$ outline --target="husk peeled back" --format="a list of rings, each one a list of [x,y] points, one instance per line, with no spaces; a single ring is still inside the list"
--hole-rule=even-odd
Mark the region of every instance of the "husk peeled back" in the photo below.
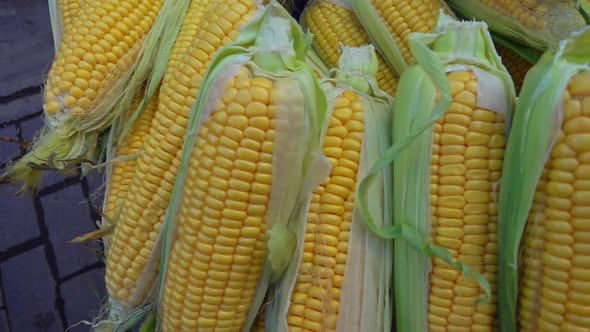
[[[18,183],[22,184],[19,193],[29,190],[34,193],[40,183],[43,171],[56,170],[66,174],[78,169],[78,163],[93,163],[105,153],[98,151],[102,145],[100,141],[102,133],[106,129],[127,110],[131,102],[141,90],[142,85],[147,81],[148,83],[145,96],[132,119],[136,119],[145,108],[149,99],[159,85],[165,71],[171,49],[178,33],[191,0],[165,0],[152,27],[142,41],[136,59],[103,94],[103,98],[95,103],[83,117],[76,116],[67,111],[54,115],[45,115],[46,124],[36,137],[32,147],[26,155],[8,166],[8,171],[0,177],[0,182]],[[56,41],[61,40],[62,30],[57,2],[52,2],[50,8],[51,19]],[[129,129],[133,123],[128,123]]]
[[[523,84],[516,107],[510,138],[506,147],[501,186],[511,190],[501,190],[499,196],[498,253],[498,299],[500,331],[505,332],[517,331],[517,306],[521,242],[532,205],[535,191],[543,170],[558,136],[563,120],[563,109],[561,102],[568,83],[573,76],[582,71],[590,69],[590,26],[581,31],[573,33],[569,38],[561,42],[558,51],[545,53],[536,65],[531,68]],[[527,227],[536,227],[533,223]]]
[[[287,268],[297,240],[302,234],[296,232],[302,227],[293,224],[297,208],[311,194],[308,189],[315,180],[311,168],[322,162],[319,146],[319,135],[326,110],[326,101],[312,70],[305,62],[312,37],[305,34],[280,4],[273,0],[242,30],[236,42],[220,50],[214,58],[190,113],[186,139],[184,143],[182,160],[161,235],[162,247],[158,289],[157,308],[161,308],[165,283],[168,260],[174,242],[176,225],[190,159],[200,126],[211,113],[226,84],[242,68],[247,68],[252,76],[265,77],[271,79],[285,91],[287,103],[277,105],[277,124],[273,154],[273,178],[268,208],[266,215],[267,239],[265,264],[242,331],[248,331],[253,324],[270,283],[279,278]],[[161,310],[154,330],[159,330]]]
[[[393,145],[378,162],[373,165],[367,177],[360,183],[357,197],[363,218],[371,230],[380,236],[394,239],[394,274],[397,329],[401,331],[428,331],[428,296],[430,261],[431,257],[438,257],[459,271],[466,277],[474,277],[486,295],[481,301],[488,300],[492,292],[486,279],[466,264],[454,259],[448,250],[430,242],[430,166],[432,151],[432,126],[449,108],[453,101],[446,73],[457,70],[470,70],[483,79],[478,79],[478,106],[505,114],[508,129],[515,98],[514,85],[495,50],[485,22],[458,22],[442,13],[433,34],[414,33],[410,38],[410,46],[416,64],[408,68],[401,78],[396,99],[393,123]],[[394,225],[390,227],[377,227],[368,206],[367,187],[373,180],[374,174],[393,161],[393,195]]]
[[[390,296],[392,245],[391,241],[377,237],[369,232],[355,208],[351,227],[345,275],[341,291],[337,331],[391,331],[391,300]],[[377,88],[377,84],[374,77],[377,71],[377,59],[373,46],[358,47],[343,47],[343,54],[340,59],[340,69],[332,69],[329,75],[321,81],[328,100],[328,106],[320,143],[322,144],[337,100],[345,91],[352,91],[360,97],[365,113],[365,127],[358,178],[362,178],[370,165],[380,157],[390,144],[389,137],[392,101],[389,96]],[[304,235],[298,239],[297,247],[287,270],[282,279],[272,286],[268,295],[270,303],[265,311],[266,328],[270,331],[288,331],[287,316],[291,302],[291,298],[300,269],[304,244]],[[380,174],[379,180],[370,187],[371,209],[380,216],[379,226],[387,226],[391,219],[388,202],[391,191],[390,169],[386,168]],[[301,206],[296,217],[301,228],[298,233],[305,234],[308,215],[319,211],[310,211],[310,197]],[[312,171],[325,177],[326,169],[320,166]],[[323,180],[319,177],[311,191]]]

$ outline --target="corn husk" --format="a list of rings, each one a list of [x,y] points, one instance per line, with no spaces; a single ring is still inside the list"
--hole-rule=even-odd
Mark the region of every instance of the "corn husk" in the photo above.
[[[433,139],[432,126],[449,108],[453,101],[446,73],[457,70],[472,70],[478,77],[478,91],[488,91],[477,100],[480,107],[504,113],[509,123],[515,97],[514,87],[507,72],[496,53],[486,25],[480,22],[458,22],[442,13],[433,34],[414,33],[410,38],[410,47],[417,63],[402,74],[394,106],[396,110],[393,119],[393,145],[371,169],[367,177],[360,183],[358,198],[364,219],[371,230],[384,238],[395,238],[394,249],[394,275],[397,331],[428,331],[428,309],[429,275],[432,257],[438,257],[461,272],[467,277],[474,277],[486,295],[480,301],[489,300],[491,293],[489,282],[465,263],[453,259],[449,251],[430,242],[431,211],[430,206],[430,170]],[[367,187],[372,181],[375,173],[393,161],[393,206],[394,226],[385,228],[378,227],[368,206]]]
[[[499,207],[498,244],[500,248],[498,259],[498,295],[500,322],[500,332],[518,331],[516,314],[517,308],[519,269],[521,263],[519,259],[520,247],[536,188],[543,170],[558,136],[563,120],[563,109],[561,102],[568,83],[573,76],[582,71],[590,69],[590,28],[586,27],[583,31],[572,34],[570,38],[561,42],[558,50],[554,52],[547,52],[530,71],[524,82],[518,101],[512,126],[512,134],[509,138],[505,154],[503,175],[501,186],[512,189],[499,192]],[[536,227],[532,224],[528,227]]]
[[[354,210],[349,239],[346,268],[341,292],[337,326],[337,331],[390,331],[392,305],[390,296],[391,276],[392,243],[388,239],[379,238],[370,232],[361,220],[358,211]],[[328,101],[328,109],[322,134],[324,138],[337,100],[345,91],[352,91],[359,95],[362,103],[365,117],[365,127],[358,178],[363,178],[368,169],[390,145],[389,138],[392,101],[388,95],[377,88],[375,77],[377,70],[377,59],[373,45],[356,48],[344,47],[340,62],[340,69],[335,69],[321,82]],[[269,331],[289,331],[287,319],[292,294],[301,266],[304,244],[304,237],[299,237],[295,253],[283,278],[273,286],[267,297],[271,301],[266,311],[266,326]],[[379,226],[388,226],[391,221],[391,211],[387,203],[391,198],[391,169],[386,168],[379,174],[379,178],[369,189],[370,208],[377,216]],[[310,211],[310,200],[302,205],[297,216],[300,220],[297,224],[303,228],[296,233],[304,234],[309,214],[320,214],[319,211]],[[328,296],[323,303],[327,308],[332,298]]]

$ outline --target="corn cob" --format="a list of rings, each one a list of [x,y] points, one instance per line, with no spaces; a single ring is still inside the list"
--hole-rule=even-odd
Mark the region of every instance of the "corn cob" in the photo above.
[[[314,35],[313,46],[324,62],[330,67],[336,67],[341,53],[341,46],[347,46],[356,47],[368,44],[371,42],[369,37],[353,12],[344,6],[346,5],[331,1],[320,0],[309,2],[302,14],[302,26],[308,29]],[[382,56],[378,54],[379,68],[376,78],[380,89],[393,96],[397,82],[395,75],[385,62]]]
[[[199,1],[192,1],[184,19],[182,26],[175,41],[174,46],[171,50],[167,70],[162,82],[162,88],[165,90],[169,89],[170,79],[175,76],[179,72],[181,64],[185,55],[195,39],[200,28],[203,16],[212,0],[201,0]]]
[[[135,60],[141,46],[141,40],[148,32],[155,19],[162,4],[162,0],[152,0],[140,4],[136,1],[125,1],[116,7],[105,1],[89,0],[87,4],[80,10],[71,22],[72,30],[64,35],[64,42],[49,73],[49,77],[46,86],[44,109],[47,114],[56,117],[61,113],[75,117],[83,116],[87,112],[90,105],[108,89],[108,85],[116,80],[116,75],[126,71]],[[116,13],[121,21],[117,21],[108,15]]]
[[[247,23],[255,14],[257,3],[253,1],[213,0],[204,15],[209,20],[199,22],[197,34],[187,51],[177,63],[171,63],[167,71],[170,77],[160,90],[158,106],[142,151],[138,158],[134,175],[116,227],[107,259],[106,278],[107,287],[111,300],[118,303],[124,308],[132,308],[142,303],[150,287],[138,287],[138,283],[151,285],[158,273],[154,270],[146,271],[169,201],[180,161],[181,147],[187,124],[189,111],[210,62],[217,50],[233,41],[238,36],[240,27]],[[205,7],[193,6],[193,10],[200,10]]]
[[[377,230],[379,235],[399,238],[395,240],[394,276],[396,299],[397,331],[492,331],[495,325],[495,296],[496,222],[497,208],[495,203],[496,183],[500,179],[506,126],[505,121],[510,118],[515,97],[514,87],[496,52],[485,22],[458,22],[443,14],[432,34],[417,33],[410,37],[410,45],[417,62],[402,75],[394,105],[393,146],[379,165],[396,160],[393,172],[394,194],[393,205],[395,228]],[[361,205],[362,214],[369,220],[369,210]],[[484,298],[487,303],[478,304],[476,300]]]
[[[515,189],[500,192],[499,257],[499,298],[501,331],[582,331],[590,329],[588,276],[590,272],[587,249],[590,245],[587,235],[590,201],[588,177],[590,173],[590,60],[587,51],[590,46],[590,27],[562,42],[559,50],[546,53],[530,71],[524,82],[517,105],[512,130],[519,135],[511,136],[507,145],[504,173],[501,186],[511,186]]]
[[[506,132],[504,115],[483,107],[478,107],[478,87],[481,83],[472,71],[456,71],[447,75],[453,94],[453,103],[447,112],[434,126],[433,156],[431,163],[431,208],[433,212],[431,237],[434,243],[451,251],[454,258],[471,266],[488,280],[494,289],[496,276],[496,237],[497,211],[495,183],[500,179]],[[435,258],[430,276],[429,311],[429,325],[431,331],[443,331],[459,329],[484,330],[493,330],[495,325],[495,296],[489,304],[476,306],[476,299],[484,295],[475,279],[466,278],[442,260]]]
[[[29,189],[36,190],[44,169],[53,169],[68,173],[76,163],[90,159],[95,160],[100,153],[97,149],[97,141],[102,131],[110,126],[127,109],[143,82],[148,81],[156,87],[161,78],[159,67],[166,63],[171,46],[165,41],[175,38],[190,0],[169,0],[163,5],[163,0],[136,1],[126,0],[114,5],[110,2],[99,0],[85,0],[84,6],[80,7],[70,29],[66,30],[47,80],[44,99],[44,112],[46,124],[29,152],[22,158],[13,164],[2,177],[2,181],[23,183],[22,191]],[[151,97],[152,90],[145,98]]]
[[[479,0],[475,1],[447,0],[448,5],[456,12],[469,19],[483,20],[490,26],[490,30],[498,34],[538,50],[543,50],[556,48],[560,40],[568,37],[571,32],[581,29],[585,24],[584,20],[571,1],[562,0]]]
[[[425,0],[403,1],[387,0],[383,1],[373,0],[352,0],[353,7],[357,16],[376,46],[384,56],[386,61],[398,76],[414,61],[408,43],[411,32],[431,32],[435,26],[442,10],[451,15],[451,12],[442,0]]]
[[[330,179],[317,188],[312,198],[310,209],[310,218],[307,225],[303,259],[291,299],[288,321],[290,330],[307,328],[318,331],[335,331],[338,317],[338,311],[348,249],[349,235],[352,219],[352,211],[354,204],[354,194],[361,150],[364,127],[364,113],[358,95],[351,91],[347,91],[338,98],[324,147],[324,154],[330,159],[333,169]],[[347,135],[337,134],[344,129],[348,129]]]
[[[70,28],[72,25],[71,23],[79,10],[81,1],[79,0],[48,0],[48,4],[53,37],[55,53],[58,53],[63,37],[63,31]]]
[[[332,166],[329,176],[316,187],[306,214],[301,213],[306,222],[305,237],[300,240],[300,249],[293,258],[284,279],[269,294],[271,306],[267,313],[268,328],[272,331],[391,331],[390,305],[388,295],[390,275],[391,245],[385,240],[376,238],[373,234],[367,234],[366,229],[359,219],[353,216],[357,180],[363,177],[366,170],[388,146],[388,139],[391,111],[391,101],[385,93],[378,89],[374,78],[377,71],[377,58],[373,47],[350,48],[345,46],[340,61],[340,69],[324,80],[324,90],[328,99],[328,112],[323,137],[323,152]],[[383,186],[383,181],[389,178],[386,170],[371,194],[372,210],[383,215],[386,221],[389,212],[381,203],[381,198],[388,199],[388,186]],[[372,294],[384,295],[377,299]]]
[[[162,270],[166,272],[162,282],[161,311],[163,331],[216,330],[237,331],[250,329],[266,292],[265,283],[281,274],[292,250],[293,234],[288,225],[299,196],[299,187],[303,189],[309,156],[306,148],[315,146],[313,137],[318,137],[314,117],[323,113],[322,96],[317,94],[311,69],[304,64],[305,46],[302,33],[296,23],[278,3],[272,1],[239,38],[238,43],[220,52],[205,78],[189,120],[189,131],[197,134],[186,142],[179,173],[166,221],[166,238],[170,239],[169,254],[164,256]],[[269,252],[265,257],[265,246]]]
[[[147,136],[157,103],[157,98],[153,98],[150,102],[145,110],[134,124],[130,134],[125,137],[120,145],[116,148],[115,163],[112,168],[108,183],[108,190],[105,196],[105,207],[104,214],[112,221],[116,221],[121,205],[124,201],[127,195],[127,190],[134,174],[135,166],[135,156],[142,147]],[[138,95],[131,105],[126,117],[129,117],[139,104],[143,95]]]
[[[207,0],[202,1],[192,1],[184,18],[182,25],[170,54],[167,72],[163,79],[162,88],[167,90],[170,78],[178,72],[182,57],[187,51],[192,41],[196,36],[201,18],[208,4]],[[136,109],[139,105],[140,100],[139,95],[131,105],[126,118],[131,123],[132,127],[128,134],[122,127],[122,135],[120,147],[117,150],[117,157],[123,156],[134,155],[138,152],[138,148],[142,146],[148,134],[158,101],[158,97],[156,93],[150,99],[146,109],[141,113],[137,119],[130,119]],[[113,168],[112,175],[109,186],[111,188],[105,199],[106,203],[105,213],[109,219],[114,220],[119,211],[121,205],[124,201],[126,197],[128,187],[133,178],[136,162],[134,160],[121,163]],[[130,150],[127,142],[133,142]]]
[[[252,78],[243,66],[240,72],[225,89],[222,106],[216,108],[200,130],[193,152],[177,229],[166,276],[163,301],[163,331],[181,331],[189,328],[202,329],[223,328],[237,330],[241,328],[262,271],[265,249],[266,217],[273,176],[273,147],[276,128],[275,110],[284,97],[270,79]],[[241,97],[253,99],[257,104],[246,102]],[[246,109],[253,109],[251,114],[246,113]]]

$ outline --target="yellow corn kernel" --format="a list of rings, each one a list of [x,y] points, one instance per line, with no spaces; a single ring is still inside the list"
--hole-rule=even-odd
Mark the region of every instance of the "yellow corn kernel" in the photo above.
[[[504,153],[493,152],[491,137],[494,133],[494,126],[504,127],[504,116],[477,106],[477,78],[472,71],[456,71],[448,74],[449,83],[452,88],[453,103],[448,112],[434,125],[435,134],[431,173],[432,194],[431,207],[433,212],[432,238],[435,243],[450,250],[455,259],[462,261],[486,276],[492,286],[493,294],[489,307],[495,307],[495,226],[497,222],[496,196],[498,192],[490,173],[500,171],[493,169],[493,161],[501,162]],[[492,330],[496,327],[493,312],[480,305],[476,305],[475,300],[484,294],[473,278],[469,279],[462,278],[457,271],[439,259],[433,259],[433,269],[431,275],[428,321],[431,330],[452,331],[472,330],[473,324],[482,324],[481,328]],[[482,174],[476,176],[471,175],[474,170]],[[504,150],[504,144],[495,148]]]
[[[241,27],[246,24],[255,13],[257,4],[250,0],[237,2],[229,0],[221,0],[211,3],[203,16],[210,19],[198,22],[199,26],[196,36],[176,67],[169,67],[166,74],[170,76],[160,88],[158,106],[147,137],[136,163],[135,173],[128,189],[128,194],[122,207],[110,248],[126,248],[130,240],[135,238],[136,234],[124,231],[142,223],[146,224],[144,232],[157,234],[160,230],[166,209],[171,198],[172,190],[180,161],[184,134],[188,123],[189,112],[210,62],[216,51],[236,38]],[[150,287],[138,289],[136,283],[132,282],[125,285],[118,281],[126,280],[133,261],[137,260],[137,254],[132,250],[109,250],[106,273],[107,289],[111,298],[119,302],[125,307],[133,307],[142,302]],[[153,241],[141,242],[141,247],[151,251],[154,245]],[[240,130],[230,131],[236,138],[244,135]],[[155,280],[158,271],[151,271],[150,279]],[[128,260],[123,260],[117,252],[122,253]],[[142,274],[146,265],[140,264]]]
[[[164,331],[181,331],[189,329],[199,330],[209,328],[239,331],[242,327],[255,292],[257,282],[262,273],[266,240],[266,213],[272,180],[272,155],[267,160],[261,150],[251,150],[251,154],[241,154],[237,151],[223,151],[218,144],[222,138],[233,140],[239,144],[247,138],[226,133],[215,128],[231,127],[230,117],[216,115],[227,112],[228,104],[238,103],[238,95],[231,90],[248,91],[253,82],[247,69],[243,67],[227,86],[221,102],[203,124],[198,136],[201,141],[196,143],[193,150],[180,209],[176,235],[169,258],[169,268],[166,274],[163,298],[162,325]],[[271,121],[269,126],[255,127],[260,122],[249,122],[246,126],[263,131],[266,135],[260,136],[259,144],[274,145],[275,117],[267,112],[271,105],[281,101],[281,92],[277,85],[273,85],[267,92],[271,97],[265,114]],[[229,169],[237,162],[245,159],[267,167],[258,167],[250,172],[231,172],[228,179],[217,178],[215,170],[228,170],[225,160],[229,161]],[[217,191],[214,185],[220,181],[227,182],[231,189],[242,194],[238,197],[230,198],[222,191]],[[182,309],[188,301],[200,309],[193,312]],[[185,282],[184,275],[191,275],[194,282]],[[252,196],[264,196],[265,200],[253,200]],[[240,180],[249,173],[249,181]],[[202,163],[207,159],[212,159],[213,163]],[[211,172],[199,172],[204,169]]]
[[[130,160],[122,160],[115,163],[112,169],[109,181],[109,189],[105,197],[106,203],[104,213],[110,221],[116,221],[121,205],[127,195],[127,190],[134,174],[135,166],[135,159]],[[129,133],[123,140],[121,144],[116,149],[116,153],[115,158],[133,157],[143,145],[144,141],[148,134],[151,122],[153,118],[158,98],[154,98],[146,107],[142,114],[138,117]],[[134,112],[140,101],[143,96],[139,94],[131,104],[126,118]]]
[[[312,328],[316,331],[335,331],[340,300],[339,296],[346,263],[350,226],[352,213],[345,213],[345,206],[354,204],[359,159],[348,159],[342,151],[352,151],[361,154],[362,136],[354,136],[350,131],[344,137],[330,134],[330,130],[345,126],[354,120],[362,133],[364,129],[363,118],[363,110],[357,94],[351,91],[347,91],[339,97],[331,117],[340,120],[331,122],[325,140],[324,153],[337,148],[343,156],[336,163],[329,178],[315,190],[310,208],[306,233],[303,260],[295,285],[287,318],[290,330]],[[357,166],[353,169],[341,161],[346,159]],[[304,305],[305,310],[300,310],[300,305]],[[343,172],[347,176],[340,176]]]
[[[545,169],[536,190],[535,200],[531,209],[522,242],[524,259],[522,285],[519,295],[519,317],[520,331],[534,331],[548,329],[570,331],[580,331],[588,329],[590,322],[589,317],[590,278],[590,234],[587,230],[590,219],[590,210],[589,189],[575,185],[584,182],[588,175],[590,160],[580,157],[590,153],[590,145],[584,143],[583,135],[590,135],[590,72],[586,71],[575,76],[571,79],[563,96],[564,121],[553,149],[545,165]],[[573,160],[566,164],[558,161]]]
[[[163,1],[159,0],[140,1],[136,0],[123,0],[116,6],[109,2],[101,0],[84,0],[84,6],[79,6],[78,10],[70,13],[74,5],[67,1],[62,3],[70,14],[74,14],[64,30],[64,34],[61,45],[49,73],[45,89],[44,108],[49,115],[55,115],[60,112],[69,112],[76,117],[82,117],[90,111],[89,106],[99,104],[101,96],[105,95],[109,89],[130,67],[135,61],[142,44],[142,40],[146,36],[155,20]],[[83,70],[97,79],[96,84],[92,84],[88,76],[78,74],[78,70]],[[87,82],[75,86],[69,77],[77,77]],[[94,96],[86,101],[81,95]],[[88,36],[94,37],[89,43]],[[89,86],[83,90],[78,87]]]
[[[58,4],[63,30],[68,30],[70,27],[73,20],[78,13],[79,7],[80,9],[82,3],[86,2],[88,0],[58,0]]]
[[[409,48],[409,35],[413,32],[431,32],[434,28],[438,19],[440,9],[442,8],[442,2],[439,0],[416,0],[410,1],[388,0],[370,0],[372,4],[395,41],[403,57],[408,64],[413,63],[413,57]]]

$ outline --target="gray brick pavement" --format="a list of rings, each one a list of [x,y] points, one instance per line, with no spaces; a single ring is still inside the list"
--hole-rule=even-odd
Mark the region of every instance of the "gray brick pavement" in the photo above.
[[[87,233],[96,229],[92,222],[92,218],[90,214],[90,209],[84,195],[80,185],[75,182],[69,186],[63,185],[64,188],[54,193],[41,198],[45,219],[48,229],[49,235],[49,239],[55,252],[59,276],[64,277],[74,272],[83,266],[92,264],[98,261],[98,257],[91,249],[80,243],[71,243],[67,242],[78,236]],[[97,251],[99,249],[94,246]]]
[[[37,217],[33,208],[33,199],[27,196],[23,197],[13,197],[9,198],[14,191],[14,187],[0,186],[0,195],[3,199],[0,200],[0,209],[3,213],[3,220],[0,224],[0,252],[6,250],[19,244],[40,237],[40,232]]]
[[[11,97],[6,97],[4,101],[0,105],[0,122],[12,121],[13,123],[24,117],[30,118],[30,115],[40,112],[42,109],[42,95],[41,88],[32,87],[28,93],[24,94],[18,94]],[[40,117],[34,116],[33,119],[39,119],[36,121],[41,121]],[[37,128],[31,128],[35,131],[41,127],[39,126],[35,127]],[[25,133],[30,135],[31,137],[33,133]]]
[[[43,245],[10,259],[2,263],[2,283],[7,303],[7,310],[13,331],[63,331],[59,313],[55,308],[56,299],[55,284]]]
[[[102,184],[101,176],[93,176],[80,180],[79,176],[71,175],[66,177],[54,172],[47,172],[43,179],[38,197],[13,197],[16,187],[0,186],[0,292],[0,332],[61,331],[67,326],[92,317],[91,312],[99,308],[99,299],[104,297],[103,265],[93,251],[85,245],[65,243],[75,236],[94,229],[94,222],[98,217],[88,202],[94,189]],[[0,7],[0,136],[30,141],[43,124],[41,116],[41,85],[48,70],[53,56],[53,43],[46,0],[1,0]],[[4,172],[7,160],[19,154],[19,145],[0,141],[0,173]],[[88,326],[80,326],[71,331],[88,331]],[[100,199],[95,199],[95,206],[99,207]]]
[[[19,91],[25,94],[29,92],[31,87],[35,89],[42,84],[53,56],[54,50],[47,1],[31,0],[2,0],[0,4],[0,41],[2,45],[2,52],[0,52],[0,77],[3,81],[0,85],[0,96],[7,96]]]
[[[89,330],[88,326],[83,324],[78,324],[83,320],[92,321],[97,315],[102,301],[106,292],[104,284],[104,269],[97,269],[80,275],[63,283],[60,288],[65,304],[65,312],[67,319],[67,326],[73,326],[67,331],[72,332],[84,332]],[[69,299],[76,299],[80,293],[88,293],[88,301],[81,303]]]
[[[0,141],[2,148],[0,148],[0,165],[7,160],[12,158],[18,156],[19,152],[19,145],[12,143],[6,143]],[[0,137],[17,138],[17,133],[15,125],[5,125],[4,127],[0,126]]]
[[[1,311],[0,309],[0,331],[9,331],[10,327],[8,321],[6,311],[2,309]]]
[[[43,127],[44,123],[44,119],[40,116],[36,116],[29,119],[28,116],[26,120],[20,122],[20,126],[21,134],[25,141],[30,141],[38,133],[39,129]],[[41,107],[37,113],[39,114],[42,112]]]

